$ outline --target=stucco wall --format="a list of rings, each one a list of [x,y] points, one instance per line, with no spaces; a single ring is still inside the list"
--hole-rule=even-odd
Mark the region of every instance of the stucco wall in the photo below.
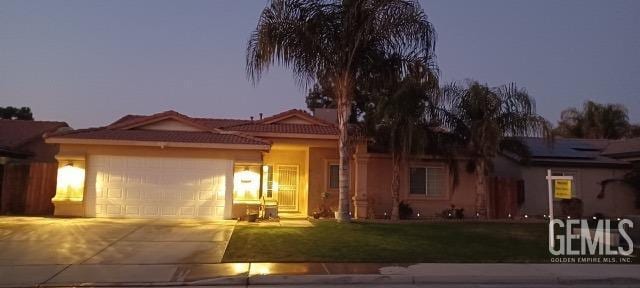
[[[160,157],[183,157],[206,158],[229,159],[239,162],[251,162],[260,163],[262,159],[262,151],[252,150],[211,149],[193,148],[188,148],[166,147],[165,148],[155,147],[122,146],[108,145],[87,145],[61,144],[58,158],[69,156],[80,156],[89,154],[98,155],[128,155],[137,156]]]
[[[616,217],[631,214],[639,214],[640,210],[635,208],[635,196],[631,188],[621,183],[612,183],[607,186],[603,198],[599,199],[597,197],[601,190],[601,181],[609,179],[619,179],[629,171],[627,169],[574,167],[554,167],[522,166],[501,156],[496,160],[495,175],[516,177],[524,180],[525,200],[520,209],[520,214],[527,214],[540,215],[548,213],[548,185],[546,179],[547,169],[551,168],[553,172],[562,172],[575,173],[574,185],[576,185],[576,193],[583,203],[583,217],[589,217],[596,213],[601,213],[610,217]],[[554,205],[555,215],[562,216],[560,202],[555,200]]]
[[[339,164],[339,154],[337,149],[333,148],[315,148],[313,147],[309,149],[309,200],[308,207],[309,215],[318,210],[322,203],[322,193],[326,192],[328,193],[328,197],[325,201],[332,211],[337,211],[338,207],[338,202],[339,193],[338,189],[333,189],[329,188],[329,184],[328,165],[333,164]],[[353,211],[353,198],[355,191],[355,173],[354,161],[350,161],[350,191],[351,211]]]
[[[470,217],[475,214],[475,176],[466,172],[464,168],[464,161],[459,161],[457,168],[459,180],[456,186],[453,182],[453,174],[446,162],[441,160],[427,159],[420,160],[416,159],[410,161],[410,165],[441,167],[445,169],[445,179],[447,179],[445,187],[446,192],[443,197],[435,198],[430,198],[423,196],[409,195],[409,178],[406,167],[401,168],[400,200],[409,203],[414,212],[414,217],[419,211],[422,217],[433,217],[441,214],[443,210],[448,209],[454,204],[457,208],[463,208],[466,217]],[[386,155],[372,155],[368,163],[368,192],[369,202],[373,204],[375,217],[384,217],[385,212],[390,213],[392,206],[391,190],[392,168],[391,158]]]

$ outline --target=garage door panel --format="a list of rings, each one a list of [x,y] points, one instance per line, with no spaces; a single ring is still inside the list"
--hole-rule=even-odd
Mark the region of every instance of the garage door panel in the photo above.
[[[226,182],[225,175],[231,175],[231,160],[205,159],[138,157],[93,155],[89,159],[88,175],[88,193],[95,193],[95,216],[100,217],[135,217],[154,218],[158,217],[179,218],[206,217],[211,218],[223,218],[225,209]]]

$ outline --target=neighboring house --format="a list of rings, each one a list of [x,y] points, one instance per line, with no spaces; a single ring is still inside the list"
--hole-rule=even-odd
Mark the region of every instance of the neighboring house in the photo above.
[[[45,215],[54,213],[51,198],[55,195],[56,155],[58,151],[57,144],[45,144],[43,135],[68,128],[67,124],[63,122],[12,120],[0,119],[0,214],[16,214]]]
[[[636,205],[636,195],[630,187],[620,181],[631,169],[631,160],[640,155],[640,143],[639,139],[622,140],[572,139],[558,138],[550,142],[540,138],[523,138],[524,143],[528,146],[531,152],[531,159],[526,163],[521,163],[521,159],[513,154],[505,153],[495,159],[494,175],[512,177],[523,181],[522,189],[519,201],[519,215],[543,215],[548,213],[548,184],[546,180],[547,169],[551,169],[552,175],[567,176],[573,176],[572,197],[580,199],[582,203],[582,217],[590,217],[598,213],[611,217],[619,217],[631,214],[638,214],[640,210]],[[555,215],[564,217],[560,199],[554,199],[554,206]],[[603,187],[603,183],[609,183]]]
[[[315,117],[301,110],[290,110],[267,118],[254,120],[195,118],[172,111],[168,111],[148,116],[128,115],[105,127],[75,130],[52,135],[45,141],[60,145],[58,187],[54,200],[56,215],[95,217],[163,217],[190,218],[194,217],[227,218],[243,217],[248,209],[255,209],[261,199],[276,201],[281,216],[306,217],[319,209],[324,203],[336,210],[338,199],[338,129],[334,123],[335,115],[323,110],[322,116]],[[473,208],[475,188],[473,176],[460,168],[460,185],[454,186],[447,162],[426,157],[412,159],[407,167],[403,167],[402,198],[414,208],[414,215],[434,216],[454,204],[469,211]],[[351,164],[351,186],[354,217],[382,217],[391,210],[391,160],[388,155],[367,152],[366,144],[359,143]]]

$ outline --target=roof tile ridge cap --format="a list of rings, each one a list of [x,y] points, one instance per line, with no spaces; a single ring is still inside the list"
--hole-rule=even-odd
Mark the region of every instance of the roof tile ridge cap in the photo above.
[[[229,130],[225,130],[217,128],[216,129],[219,134],[228,135],[233,135],[249,139],[267,144],[271,144],[273,142],[272,141],[265,139],[253,136],[239,131]]]
[[[45,138],[60,136],[64,136],[73,134],[77,134],[86,132],[90,132],[104,130],[113,130],[108,128],[108,126],[103,126],[101,127],[94,127],[78,129],[74,129],[68,130],[58,131],[51,133],[47,133],[47,135],[45,135]]]
[[[251,123],[261,124],[268,125],[275,123],[270,123],[266,124],[265,122],[269,122],[273,120],[284,116],[288,116],[289,113],[293,115],[296,113],[300,113],[307,117],[311,118],[314,121],[321,123],[325,126],[329,126],[338,127],[337,123],[334,123],[317,117],[313,115],[307,111],[302,109],[289,109],[289,110],[279,113],[273,115],[259,120]],[[317,125],[319,124],[301,124],[304,125]],[[301,125],[300,123],[296,125]]]

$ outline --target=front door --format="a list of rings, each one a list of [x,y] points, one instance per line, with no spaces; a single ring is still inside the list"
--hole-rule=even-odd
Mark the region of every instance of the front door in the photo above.
[[[276,174],[277,180],[277,193],[278,209],[282,211],[298,211],[298,189],[299,169],[297,165],[278,165]]]

